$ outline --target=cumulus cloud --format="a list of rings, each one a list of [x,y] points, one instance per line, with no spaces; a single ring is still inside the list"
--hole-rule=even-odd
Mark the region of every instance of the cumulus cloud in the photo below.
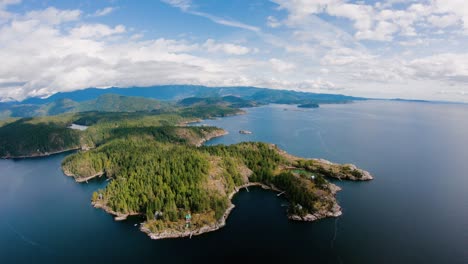
[[[108,12],[103,9],[96,13],[86,14],[77,9],[63,10],[52,7],[12,14],[5,2],[0,0],[0,9],[10,14],[0,25],[0,98],[24,99],[29,96],[46,96],[59,91],[68,91],[90,87],[131,86],[146,86],[162,84],[196,84],[212,86],[237,86],[241,85],[337,93],[376,97],[383,96],[456,99],[457,93],[440,93],[441,90],[468,92],[468,52],[463,44],[466,39],[460,33],[464,26],[461,12],[452,10],[434,0],[430,2],[420,2],[392,0],[373,5],[341,0],[294,1],[274,0],[280,9],[265,16],[265,29],[229,19],[225,19],[194,10],[191,1],[173,0],[164,1],[182,10],[181,15],[196,15],[205,17],[216,23],[235,28],[235,34],[223,34],[224,39],[216,38],[191,37],[169,38],[144,36],[142,31],[117,24],[89,23],[88,19],[94,15]],[[351,28],[344,29],[333,23],[320,18],[321,13],[351,21]],[[441,28],[445,33],[441,36],[434,36]],[[365,40],[377,40],[370,45]],[[240,34],[239,30],[245,30],[246,34]]]
[[[70,32],[71,36],[77,38],[97,38],[109,36],[126,32],[125,26],[121,25],[118,25],[113,28],[106,25],[100,24],[86,24],[73,28]]]
[[[462,21],[465,32],[467,32],[468,34],[468,6],[465,0],[434,0],[432,3],[437,13],[444,13],[451,14],[457,17]],[[454,25],[457,21],[453,21]]]
[[[296,66],[292,63],[281,60],[276,58],[273,58],[268,61],[271,63],[273,69],[279,72],[283,72],[293,70]]]
[[[250,52],[251,50],[245,46],[237,45],[229,43],[218,43],[214,40],[212,39],[208,39],[202,46],[202,48],[209,52],[223,52],[227,54],[234,55],[244,55]]]
[[[468,84],[468,53],[459,54],[451,53],[446,53],[415,59],[407,62],[407,66],[412,70],[412,73],[415,77],[427,80],[427,79],[432,80],[446,80],[460,82]]]
[[[452,14],[448,14],[450,15],[433,15],[429,16],[427,20],[434,26],[440,28],[444,28],[455,25],[460,21],[459,17],[456,16]]]
[[[308,17],[312,15],[326,14],[331,16],[348,19],[353,22],[356,39],[365,39],[379,41],[389,41],[393,40],[395,35],[408,36],[417,36],[417,27],[423,27],[425,22],[432,26],[443,28],[453,26],[462,25],[465,31],[468,32],[468,7],[464,0],[440,0],[416,2],[414,1],[388,1],[384,4],[379,2],[373,5],[357,1],[353,3],[345,0],[319,0],[315,1],[301,0],[292,1],[286,0],[270,0],[277,4],[282,9],[288,11],[288,17],[285,23],[291,26],[301,24]],[[393,5],[398,3],[406,6],[401,9],[393,9]]]
[[[45,23],[49,24],[54,25],[60,24],[66,22],[75,21],[79,19],[81,14],[81,10],[60,10],[54,7],[50,7],[43,10],[35,11],[31,11],[25,14],[24,20],[36,20],[42,22],[40,23]]]
[[[31,11],[24,15],[19,15],[9,22],[0,26],[0,56],[3,61],[0,67],[0,97],[10,97],[20,100],[30,96],[46,96],[59,91],[67,91],[89,87],[130,86],[143,86],[163,84],[237,85],[241,84],[252,85],[262,83],[264,78],[256,78],[252,68],[256,68],[257,73],[270,70],[269,64],[257,60],[247,59],[217,59],[194,54],[206,52],[213,55],[222,54],[229,56],[236,56],[250,53],[253,49],[236,44],[221,42],[211,39],[198,43],[189,41],[160,38],[151,40],[139,40],[128,35],[124,25],[111,26],[103,24],[87,24],[80,21],[82,12],[78,10],[59,10],[52,7],[42,10]],[[119,34],[121,40],[117,42],[109,38]],[[74,21],[73,27],[67,24]]]

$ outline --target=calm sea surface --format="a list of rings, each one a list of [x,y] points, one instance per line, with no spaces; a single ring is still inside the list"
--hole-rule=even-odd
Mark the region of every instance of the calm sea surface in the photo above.
[[[317,109],[299,109],[294,106],[274,105],[248,109],[245,115],[205,121],[201,123],[221,127],[229,131],[229,135],[212,140],[207,144],[230,144],[242,141],[262,141],[274,143],[297,156],[323,158],[342,163],[352,163],[371,172],[376,178],[369,183],[335,182],[343,188],[337,197],[344,211],[342,217],[310,223],[291,222],[285,217],[285,201],[273,193],[257,188],[243,191],[234,198],[235,207],[224,229],[190,239],[151,240],[135,226],[142,219],[134,218],[124,222],[115,222],[111,216],[90,206],[91,192],[106,185],[103,179],[80,184],[62,174],[59,166],[66,153],[44,158],[13,160],[0,160],[0,263],[52,263],[56,262],[79,263],[101,263],[125,261],[129,263],[178,263],[238,261],[246,262],[317,263],[468,263],[468,105],[458,105],[372,101],[342,105],[327,105]],[[238,134],[239,129],[253,131],[251,135]]]

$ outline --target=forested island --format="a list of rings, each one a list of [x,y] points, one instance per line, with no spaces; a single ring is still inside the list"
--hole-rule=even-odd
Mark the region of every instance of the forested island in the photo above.
[[[79,150],[64,159],[62,163],[63,172],[78,182],[85,182],[97,177],[106,177],[108,181],[106,188],[95,191],[91,199],[93,205],[115,216],[117,220],[123,220],[130,215],[142,215],[146,220],[139,228],[153,239],[190,236],[216,230],[225,225],[225,221],[234,206],[231,202],[232,196],[242,188],[254,185],[273,190],[285,196],[289,203],[287,214],[292,220],[312,221],[326,217],[335,217],[341,215],[341,209],[334,196],[340,188],[326,180],[331,177],[346,180],[369,180],[373,177],[367,172],[349,164],[341,165],[318,159],[304,159],[290,155],[272,144],[257,142],[248,142],[232,145],[202,146],[202,142],[227,133],[220,128],[203,126],[186,126],[191,122],[203,119],[240,114],[244,111],[224,103],[228,101],[243,105],[247,102],[231,98],[220,100],[203,100],[196,98],[184,101],[178,106],[162,103],[150,111],[107,112],[95,111],[63,114],[59,116],[12,119],[0,123],[0,156],[4,158],[33,157],[71,150]],[[72,124],[86,126],[85,130],[70,129]],[[132,99],[123,98],[126,103]]]

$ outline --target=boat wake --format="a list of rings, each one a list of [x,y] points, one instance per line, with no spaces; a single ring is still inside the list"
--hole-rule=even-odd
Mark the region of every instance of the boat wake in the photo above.
[[[331,242],[330,247],[331,245],[331,249],[334,249],[334,244],[336,240],[338,232],[338,224],[339,218],[337,218],[335,219],[334,228],[334,234],[332,239]],[[341,258],[338,253],[337,251],[336,255],[338,262],[338,263],[342,264],[343,262]]]
[[[9,229],[21,239],[25,243],[38,248],[46,251],[49,253],[53,253],[53,251],[45,247],[41,246],[41,245],[25,235],[14,228],[14,226],[7,222],[7,225]]]
[[[9,223],[7,223],[8,226],[11,231],[17,235],[20,239],[28,244],[32,245],[33,246],[39,246],[39,244],[32,240],[27,237],[18,231]]]
[[[336,218],[335,221],[334,229],[334,233],[333,237],[331,241],[331,247],[333,250],[334,246],[334,242],[335,243],[338,231],[338,222],[339,218]]]

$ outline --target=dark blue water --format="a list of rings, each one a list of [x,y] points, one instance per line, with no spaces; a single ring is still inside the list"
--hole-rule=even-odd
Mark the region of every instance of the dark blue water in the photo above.
[[[256,189],[241,193],[233,199],[237,206],[228,220],[227,227],[215,232],[188,239],[152,241],[135,227],[141,220],[137,218],[124,222],[114,222],[112,217],[90,205],[91,192],[105,185],[105,181],[93,181],[88,184],[78,184],[61,173],[60,162],[66,154],[37,159],[0,160],[0,263],[19,263],[82,262],[99,263],[113,261],[128,261],[144,263],[172,263],[215,262],[234,260],[245,262],[257,262],[263,260],[286,263],[306,262],[313,263],[468,263],[468,107],[464,105],[450,105],[392,102],[365,102],[352,104],[324,106],[318,109],[298,109],[292,106],[270,106],[247,109],[249,114],[202,122],[224,128],[230,132],[228,136],[212,140],[208,144],[229,144],[245,140],[257,140],[275,143],[292,154],[308,157],[322,157],[333,161],[354,163],[376,175],[376,180],[367,183],[337,182],[344,190],[337,196],[345,214],[336,219],[327,219],[312,223],[300,223],[288,221],[285,216],[284,200],[267,191]],[[251,130],[253,135],[242,135],[237,132],[241,129]]]

